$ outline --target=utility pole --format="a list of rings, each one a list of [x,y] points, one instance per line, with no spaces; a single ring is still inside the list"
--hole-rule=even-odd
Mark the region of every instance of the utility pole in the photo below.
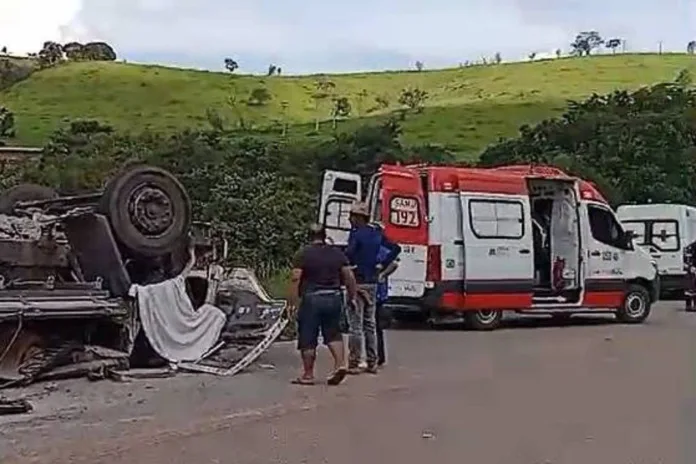
[[[664,42],[660,41],[659,41],[658,45],[659,43],[658,54],[661,55],[662,53],[662,47],[663,43]]]
[[[622,49],[622,53],[625,53],[626,51],[626,44],[627,44],[625,39],[621,41]]]

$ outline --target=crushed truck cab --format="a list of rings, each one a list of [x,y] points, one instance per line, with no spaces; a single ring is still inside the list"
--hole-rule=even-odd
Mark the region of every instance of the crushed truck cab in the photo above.
[[[614,313],[621,322],[639,323],[647,318],[659,291],[659,279],[654,261],[643,249],[634,246],[630,234],[625,232],[608,203],[592,183],[566,174],[557,168],[546,166],[509,166],[489,169],[452,167],[383,165],[370,180],[364,200],[370,205],[371,219],[382,223],[388,237],[402,246],[399,269],[390,277],[389,304],[396,319],[412,318],[437,319],[461,316],[475,329],[493,329],[499,325],[506,310],[526,314],[548,314],[563,318],[576,313]],[[332,172],[325,174],[319,218],[337,246],[344,245],[350,228],[347,213],[350,203],[360,199],[360,178],[357,174]],[[336,183],[341,192],[331,189]]]

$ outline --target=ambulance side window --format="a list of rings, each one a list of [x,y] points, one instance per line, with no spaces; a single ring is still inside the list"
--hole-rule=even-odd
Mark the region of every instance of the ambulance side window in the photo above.
[[[511,200],[470,200],[469,205],[469,212],[471,227],[474,234],[477,238],[484,239],[521,239],[524,235],[524,208],[522,202]]]
[[[588,213],[591,232],[594,239],[604,244],[619,248],[621,248],[621,241],[623,234],[623,230],[611,211],[604,208],[593,205],[588,205]]]

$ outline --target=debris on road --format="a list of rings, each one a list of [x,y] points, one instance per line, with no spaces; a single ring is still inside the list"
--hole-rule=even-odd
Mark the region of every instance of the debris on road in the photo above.
[[[27,413],[33,410],[31,403],[24,399],[11,400],[4,397],[0,397],[0,415],[21,414]]]
[[[227,258],[227,242],[215,239],[208,225],[192,222],[192,207],[185,189],[172,174],[159,168],[138,165],[126,168],[108,183],[102,193],[62,196],[50,188],[29,184],[18,185],[0,194],[0,388],[25,386],[35,381],[85,377],[92,381],[171,377],[181,370],[233,375],[248,367],[275,341],[286,324],[285,301],[270,298],[252,271],[240,268],[226,269],[220,265]],[[214,364],[221,372],[209,370]]]

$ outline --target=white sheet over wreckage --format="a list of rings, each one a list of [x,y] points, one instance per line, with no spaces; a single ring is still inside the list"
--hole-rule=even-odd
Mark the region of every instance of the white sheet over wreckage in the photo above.
[[[223,311],[212,305],[206,304],[196,310],[186,292],[184,274],[160,283],[145,286],[133,285],[128,294],[137,299],[141,324],[147,338],[155,351],[166,360],[173,362],[197,360],[210,350],[218,340],[226,322],[226,317]]]

